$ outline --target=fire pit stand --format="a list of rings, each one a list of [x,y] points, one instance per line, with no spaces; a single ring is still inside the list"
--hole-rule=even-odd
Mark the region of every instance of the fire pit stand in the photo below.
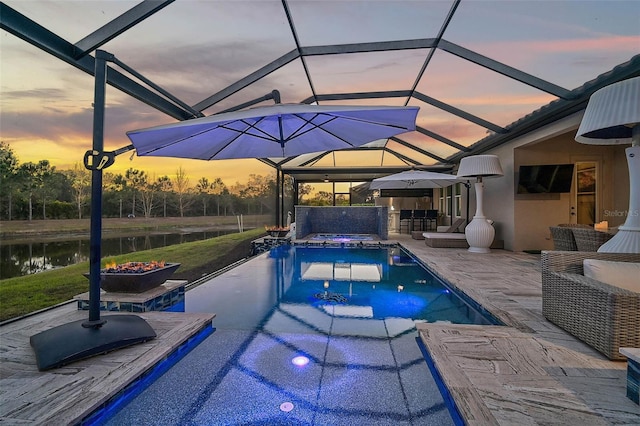
[[[121,293],[113,292],[106,292],[101,295],[100,306],[101,311],[120,312],[141,312],[171,310],[179,308],[179,304],[184,302],[185,296],[185,288],[188,281],[184,280],[167,280],[161,285],[140,293],[135,293],[125,292]],[[89,291],[73,297],[77,302],[78,310],[89,310]]]

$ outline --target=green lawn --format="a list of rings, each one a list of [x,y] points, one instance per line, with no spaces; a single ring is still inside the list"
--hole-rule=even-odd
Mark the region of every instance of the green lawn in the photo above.
[[[70,300],[75,295],[88,291],[90,282],[81,274],[88,272],[89,268],[88,261],[79,264],[27,276],[0,280],[0,321],[13,318]],[[205,240],[136,252],[134,259],[131,253],[102,259],[102,265],[108,262],[115,262],[163,260],[169,262],[182,264],[174,277],[179,278],[195,271],[211,273],[224,266],[220,264],[220,260],[226,257],[240,245],[246,245],[248,241],[255,239],[264,234],[264,229],[256,229],[242,233],[236,233]],[[207,271],[207,265],[214,269]]]
[[[109,233],[146,232],[164,230],[195,229],[237,228],[237,218],[233,216],[202,216],[200,217],[184,217],[150,218],[138,217],[134,219],[120,218],[102,218],[102,232]],[[90,218],[80,219],[52,220],[54,219],[28,221],[24,220],[0,221],[0,238],[5,240],[47,236],[74,233],[72,234],[83,233],[88,234],[90,230]],[[244,229],[257,228],[262,228],[266,225],[272,225],[273,219],[266,215],[245,215],[243,219]]]

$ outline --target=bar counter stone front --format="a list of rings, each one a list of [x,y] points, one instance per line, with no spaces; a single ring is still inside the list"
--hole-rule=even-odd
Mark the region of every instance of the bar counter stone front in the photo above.
[[[388,207],[384,206],[295,206],[296,239],[302,239],[311,234],[371,234],[378,235],[381,240],[388,240]]]

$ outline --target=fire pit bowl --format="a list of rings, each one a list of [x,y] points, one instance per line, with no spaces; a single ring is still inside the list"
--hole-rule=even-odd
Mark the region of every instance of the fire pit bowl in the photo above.
[[[289,232],[290,231],[289,227],[269,226],[265,226],[265,229],[268,234],[272,237],[278,238],[282,238],[286,236]]]
[[[159,286],[171,277],[171,276],[180,265],[180,263],[165,263],[164,266],[153,269],[140,271],[133,269],[129,271],[125,271],[109,272],[114,268],[105,269],[101,270],[101,280],[100,287],[107,292],[136,293],[141,293]],[[89,274],[85,272],[84,276],[89,278]]]

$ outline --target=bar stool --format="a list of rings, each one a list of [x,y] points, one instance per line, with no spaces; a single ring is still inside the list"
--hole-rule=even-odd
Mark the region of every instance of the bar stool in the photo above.
[[[426,226],[427,224],[426,229],[429,230],[431,229],[431,225],[433,222],[434,228],[434,229],[438,229],[437,228],[438,210],[428,210],[427,209],[425,218]]]
[[[413,210],[413,215],[411,223],[411,231],[415,230],[415,222],[417,221],[419,225],[419,230],[422,231],[426,229],[424,227],[426,223],[426,210],[415,209],[417,210]]]
[[[399,220],[399,230],[401,234],[403,226],[406,226],[408,234],[410,231],[411,226],[412,228],[412,211],[410,210],[405,210],[401,209],[400,211]]]

